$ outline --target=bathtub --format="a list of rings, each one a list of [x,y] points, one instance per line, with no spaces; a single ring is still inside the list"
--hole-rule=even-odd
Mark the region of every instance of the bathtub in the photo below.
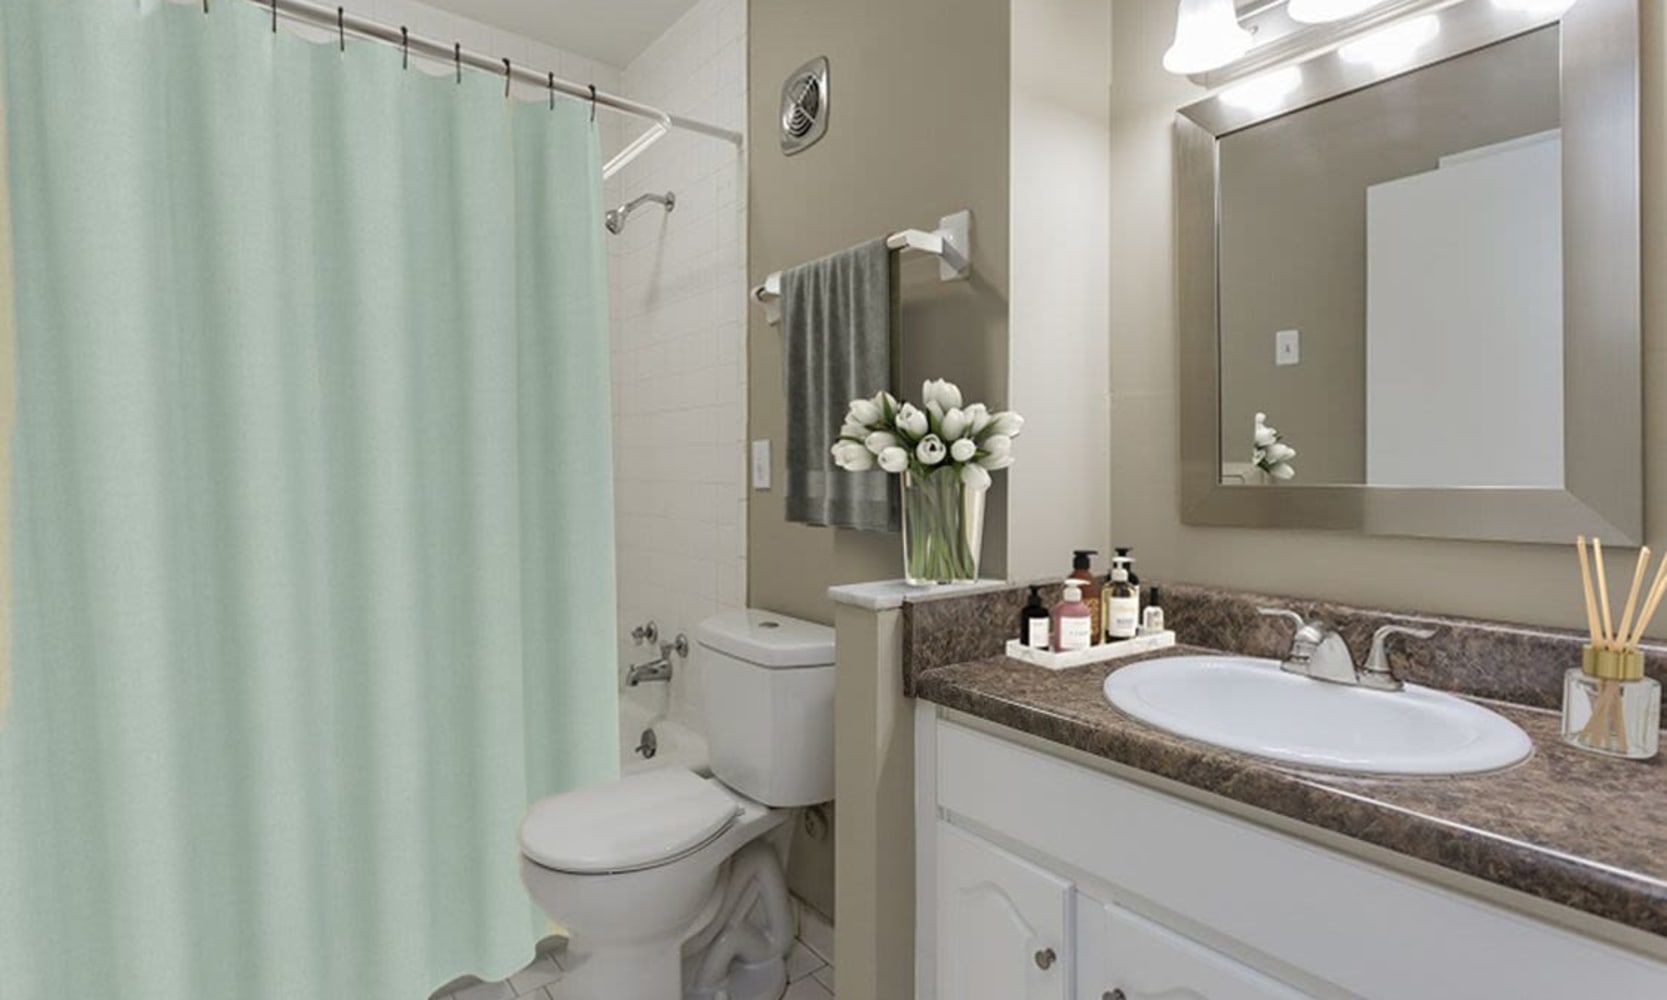
[[[682,767],[704,775],[710,775],[709,753],[705,739],[691,727],[665,717],[630,697],[622,697],[620,703],[621,774],[631,774],[666,766]],[[651,758],[638,751],[645,730],[653,732],[655,748]]]

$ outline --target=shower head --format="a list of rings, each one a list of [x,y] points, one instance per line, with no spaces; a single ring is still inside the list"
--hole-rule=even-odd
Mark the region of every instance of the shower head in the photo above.
[[[642,205],[652,202],[664,205],[668,213],[674,210],[676,205],[676,193],[668,191],[664,194],[643,194],[625,204],[608,211],[605,216],[605,226],[609,232],[617,235],[622,231],[629,216]]]

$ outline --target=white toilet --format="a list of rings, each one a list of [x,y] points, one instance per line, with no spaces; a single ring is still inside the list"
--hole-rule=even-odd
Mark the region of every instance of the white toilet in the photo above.
[[[783,960],[795,935],[780,855],[767,836],[788,821],[787,809],[830,801],[834,791],[834,632],[830,628],[766,612],[744,611],[718,615],[697,626],[695,650],[703,686],[713,778],[670,766],[542,800],[532,805],[520,829],[522,881],[544,912],[571,935],[562,963],[568,974],[553,990],[563,1000],[777,1000],[786,986]]]

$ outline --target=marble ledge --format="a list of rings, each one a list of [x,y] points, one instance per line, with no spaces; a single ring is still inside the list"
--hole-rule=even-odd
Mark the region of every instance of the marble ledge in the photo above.
[[[836,603],[875,612],[901,609],[905,603],[920,603],[1007,589],[1011,585],[1001,580],[983,580],[967,583],[918,585],[900,579],[841,585],[828,588],[828,597]]]

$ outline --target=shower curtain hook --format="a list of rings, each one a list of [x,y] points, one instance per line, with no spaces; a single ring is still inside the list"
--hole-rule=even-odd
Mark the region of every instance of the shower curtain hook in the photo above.
[[[591,107],[590,110],[590,120],[593,124],[596,119],[597,89],[596,85],[593,83],[589,85]]]
[[[513,75],[511,60],[507,57],[503,59],[505,71],[505,91],[504,95],[506,100],[510,98],[511,94],[511,86]]]
[[[409,31],[407,26],[401,26],[402,69],[409,70]]]
[[[271,14],[271,29],[273,34],[276,34],[278,30],[278,0],[271,0],[270,4]]]
[[[551,112],[555,109],[556,94],[555,81],[555,77],[553,71],[548,73],[549,105]]]
[[[344,53],[346,48],[345,33],[345,8],[339,5],[337,10],[338,18],[339,50]]]
[[[203,12],[206,15],[210,13],[210,0],[202,0],[202,4]]]
[[[458,42],[454,44],[454,57],[456,77],[456,83],[461,86],[462,80],[461,42]]]

